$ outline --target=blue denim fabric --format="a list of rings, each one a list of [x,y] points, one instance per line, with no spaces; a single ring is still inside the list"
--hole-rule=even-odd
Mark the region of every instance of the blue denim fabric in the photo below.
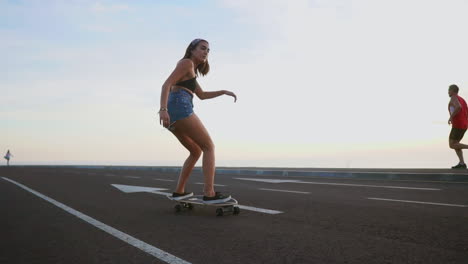
[[[190,116],[193,112],[193,95],[188,92],[183,90],[178,90],[180,91],[170,92],[168,100],[168,112],[170,117],[170,121],[171,125],[175,122],[182,119]]]

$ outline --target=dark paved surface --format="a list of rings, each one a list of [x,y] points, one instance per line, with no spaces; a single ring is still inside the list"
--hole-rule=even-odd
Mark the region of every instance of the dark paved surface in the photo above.
[[[9,178],[106,224],[191,263],[438,263],[468,263],[468,207],[462,207],[369,200],[369,197],[462,205],[468,206],[468,183],[457,182],[400,181],[359,179],[329,179],[287,176],[287,179],[297,179],[304,183],[270,183],[239,180],[235,178],[285,179],[281,176],[217,175],[216,183],[226,185],[217,189],[230,193],[244,205],[277,210],[285,212],[276,215],[244,210],[237,216],[216,217],[212,207],[201,208],[176,214],[173,209],[173,203],[161,195],[150,193],[125,193],[115,188],[111,184],[131,185],[172,189],[174,185],[177,178],[177,174],[138,170],[101,170],[68,168],[0,167],[0,177]],[[0,263],[165,263],[156,258],[108,234],[21,188],[0,178]],[[203,186],[194,183],[203,181],[201,175],[194,173],[187,188],[199,194]],[[392,186],[441,189],[429,190],[379,188],[374,186]],[[305,192],[295,193],[258,190],[261,188]],[[367,186],[333,185],[338,184],[373,185]]]

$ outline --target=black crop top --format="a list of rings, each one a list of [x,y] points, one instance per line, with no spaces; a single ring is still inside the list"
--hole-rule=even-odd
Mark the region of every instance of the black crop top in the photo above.
[[[196,77],[193,78],[189,79],[188,79],[175,84],[177,86],[181,86],[186,88],[192,91],[193,92],[195,91],[197,84]]]

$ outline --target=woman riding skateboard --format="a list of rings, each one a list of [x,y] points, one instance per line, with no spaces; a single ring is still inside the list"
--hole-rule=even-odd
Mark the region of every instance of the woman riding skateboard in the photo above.
[[[189,45],[186,50],[184,57],[178,62],[176,67],[162,86],[159,115],[161,124],[172,132],[184,147],[191,153],[184,163],[181,171],[176,189],[172,196],[175,199],[183,199],[192,196],[193,192],[186,192],[185,187],[192,170],[203,152],[203,158],[202,163],[204,179],[204,195],[203,200],[209,203],[218,202],[222,203],[231,199],[230,195],[223,194],[214,190],[215,162],[215,158],[214,145],[208,132],[198,117],[193,111],[193,97],[194,93],[201,100],[214,98],[223,95],[228,95],[234,97],[235,102],[237,99],[236,95],[232,92],[226,90],[214,91],[203,91],[196,79],[200,74],[203,76],[209,72],[210,67],[207,59],[210,50],[208,41],[201,39],[195,39]]]

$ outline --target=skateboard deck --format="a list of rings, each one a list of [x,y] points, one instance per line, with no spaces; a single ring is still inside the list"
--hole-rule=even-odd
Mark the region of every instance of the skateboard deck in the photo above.
[[[216,215],[221,216],[227,213],[231,213],[235,215],[240,214],[240,209],[238,206],[238,201],[231,197],[231,199],[225,202],[221,203],[214,203],[210,204],[204,203],[203,199],[203,195],[195,195],[179,200],[174,200],[170,194],[167,198],[177,203],[174,208],[176,212],[180,212],[184,209],[192,210],[194,207],[194,205],[208,206],[212,206],[216,207]]]

